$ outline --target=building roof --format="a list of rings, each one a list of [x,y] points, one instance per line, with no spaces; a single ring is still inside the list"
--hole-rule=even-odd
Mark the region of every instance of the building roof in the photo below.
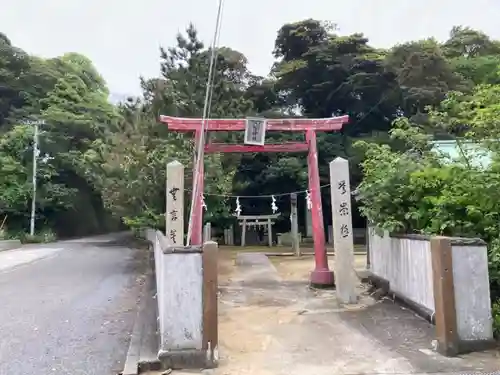
[[[445,157],[457,162],[464,162],[466,159],[470,165],[486,168],[490,166],[492,158],[491,153],[479,145],[469,141],[462,141],[458,143],[456,140],[444,140],[440,141],[433,141],[434,149],[435,150]]]

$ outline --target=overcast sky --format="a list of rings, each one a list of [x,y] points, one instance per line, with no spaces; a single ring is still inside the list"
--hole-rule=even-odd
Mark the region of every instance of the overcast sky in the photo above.
[[[112,92],[119,94],[139,94],[138,79],[140,75],[150,77],[159,75],[159,46],[169,46],[175,43],[175,35],[191,22],[195,24],[203,40],[209,45],[213,33],[217,4],[215,0],[0,0],[0,31],[5,33],[16,45],[31,53],[49,57],[56,56],[71,51],[88,55],[106,79]],[[444,41],[453,25],[466,25],[479,29],[500,40],[500,0],[494,0],[341,0],[225,0],[224,16],[220,43],[241,51],[248,57],[252,71],[257,74],[266,75],[272,63],[271,53],[277,30],[285,23],[310,18],[333,21],[338,25],[342,34],[364,32],[374,46],[387,47],[399,42],[433,36]]]

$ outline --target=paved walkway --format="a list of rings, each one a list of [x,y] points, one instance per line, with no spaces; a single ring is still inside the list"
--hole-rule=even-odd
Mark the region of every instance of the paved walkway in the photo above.
[[[134,318],[141,281],[143,260],[140,252],[108,241],[113,240],[115,236],[100,236],[48,245],[31,245],[24,248],[0,253],[0,375],[22,374],[27,375],[43,374],[72,375],[106,375],[117,374],[122,369]]]
[[[425,321],[389,301],[376,302],[368,296],[360,284],[358,291],[361,299],[357,305],[339,306],[333,291],[311,291],[303,281],[285,280],[263,254],[239,254],[236,261],[237,269],[221,289],[220,340],[221,364],[214,374],[235,375],[326,375],[448,373],[484,371],[494,371],[500,369],[500,356],[495,352],[475,354],[457,358],[445,358],[431,351],[432,327]]]

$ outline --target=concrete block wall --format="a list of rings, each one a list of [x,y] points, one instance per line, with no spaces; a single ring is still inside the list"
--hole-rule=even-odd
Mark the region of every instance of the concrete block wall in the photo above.
[[[388,294],[408,305],[436,326],[436,349],[443,354],[452,356],[461,353],[484,349],[494,344],[493,337],[489,284],[487,250],[486,243],[480,239],[437,237],[418,235],[393,235],[370,228],[368,234],[369,280],[385,290]]]

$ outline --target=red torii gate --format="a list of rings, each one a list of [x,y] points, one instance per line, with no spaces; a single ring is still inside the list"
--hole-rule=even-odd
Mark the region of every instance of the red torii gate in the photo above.
[[[205,145],[205,153],[212,153],[299,152],[308,151],[308,181],[311,203],[313,235],[315,258],[315,268],[311,273],[310,280],[312,285],[326,286],[335,284],[333,272],[329,270],[327,258],[320,187],[316,135],[316,131],[339,131],[349,120],[349,116],[344,116],[322,119],[266,119],[266,131],[299,132],[305,132],[305,142],[291,142],[280,144],[266,144],[262,146],[258,145],[209,143]],[[192,228],[190,243],[194,245],[202,245],[202,219],[203,211],[202,202],[204,187],[204,171],[202,163],[198,176],[198,196],[193,207]],[[167,124],[169,130],[181,132],[194,132],[197,145],[202,134],[202,126],[203,120],[199,118],[183,118],[167,116],[160,116],[160,122]],[[207,119],[203,130],[207,131],[245,131],[247,119]]]

